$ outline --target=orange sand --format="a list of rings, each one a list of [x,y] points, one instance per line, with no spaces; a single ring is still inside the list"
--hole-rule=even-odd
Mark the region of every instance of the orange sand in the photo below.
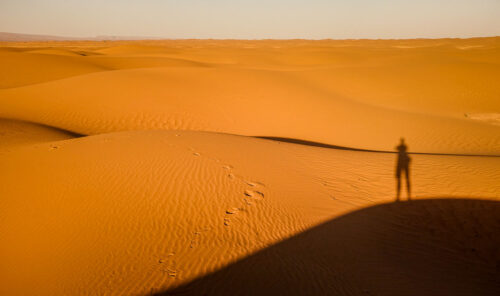
[[[381,41],[246,41],[186,40],[182,41],[60,42],[0,43],[0,295],[148,295],[152,293],[225,295],[285,294],[310,295],[496,295],[500,290],[498,238],[494,231],[500,227],[500,38]],[[411,171],[414,201],[396,204],[394,174],[395,154],[314,147],[318,144],[391,152],[403,135],[413,153]],[[256,137],[284,138],[288,141],[302,141],[303,145]]]

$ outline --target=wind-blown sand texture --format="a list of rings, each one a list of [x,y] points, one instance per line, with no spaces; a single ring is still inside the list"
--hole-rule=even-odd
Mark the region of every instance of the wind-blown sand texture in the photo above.
[[[0,295],[392,295],[498,295],[500,291],[500,119],[500,37],[479,39],[319,41],[288,40],[278,41],[199,40],[90,42],[0,42]],[[412,201],[395,203],[394,148],[403,135],[411,152]]]

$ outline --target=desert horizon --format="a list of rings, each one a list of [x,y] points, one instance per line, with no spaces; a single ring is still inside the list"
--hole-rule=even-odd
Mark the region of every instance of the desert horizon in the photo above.
[[[210,1],[84,1],[6,1],[0,5],[0,295],[158,295],[292,295],[389,296],[500,295],[500,35],[495,1],[473,2],[337,1]],[[7,32],[48,32],[43,35]]]
[[[301,38],[289,38],[285,37],[277,38],[267,38],[263,37],[259,38],[203,38],[191,37],[143,36],[126,36],[113,34],[109,35],[101,35],[81,37],[55,35],[11,32],[0,32],[0,42],[57,42],[80,41],[188,41],[193,40],[206,41],[210,40],[223,41],[293,41],[301,40],[306,41],[378,41],[385,40],[389,41],[426,40],[454,40],[492,38],[500,38],[500,35],[479,35],[466,37],[460,36],[438,37],[424,36],[416,38],[408,37],[394,37],[376,38],[372,37],[356,38],[309,38],[305,37]]]

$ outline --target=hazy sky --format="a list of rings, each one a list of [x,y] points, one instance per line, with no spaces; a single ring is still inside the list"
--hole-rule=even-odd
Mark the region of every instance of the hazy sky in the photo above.
[[[0,0],[0,31],[6,32],[27,33],[87,37],[102,35],[143,36],[173,38],[242,38],[246,39],[261,38],[381,38],[454,37],[489,36],[500,35],[500,0],[299,0]]]

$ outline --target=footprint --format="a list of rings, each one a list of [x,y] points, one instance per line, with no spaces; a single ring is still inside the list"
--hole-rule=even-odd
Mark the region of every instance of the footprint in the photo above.
[[[245,198],[243,199],[246,204],[250,206],[254,204],[246,198]]]
[[[174,278],[176,277],[178,273],[175,267],[176,264],[174,258],[173,260],[174,253],[169,253],[167,256],[167,258],[162,258],[157,261],[163,266],[164,265],[166,266],[162,268],[162,270],[163,272],[168,274],[169,277],[173,277]]]
[[[190,248],[193,248],[197,246],[198,244],[198,238],[200,234],[199,232],[195,232],[194,234],[194,238],[192,238],[190,244]]]
[[[229,179],[234,180],[235,179],[235,175],[231,173],[230,173],[227,175]]]
[[[245,183],[250,186],[253,187],[265,187],[265,185],[263,183],[251,181],[246,181],[245,179]]]
[[[234,168],[230,165],[226,165],[222,166],[223,169],[230,170]]]
[[[170,259],[171,261],[171,257],[172,257],[176,254],[174,253],[169,253],[169,255],[168,253],[166,257],[168,258],[161,258],[157,261],[161,264],[162,264],[169,261]]]
[[[196,152],[194,152],[193,155],[196,156],[200,156],[200,153]]]
[[[175,278],[177,275],[177,271],[175,270],[171,270],[167,268],[166,270],[169,277]]]
[[[238,208],[233,208],[226,210],[226,214],[233,215],[231,214],[236,214],[241,210]]]
[[[233,207],[234,208],[227,209],[225,213],[227,214],[225,215],[233,215],[237,214],[240,210],[239,208]],[[227,217],[225,217],[224,220],[224,225],[226,226],[230,226],[231,222],[231,220]]]
[[[261,198],[264,198],[264,193],[260,191],[254,191],[259,195],[260,195]]]
[[[205,227],[200,230],[194,232],[193,235],[193,236],[190,242],[190,248],[193,248],[199,245],[200,240],[203,233],[203,232],[207,232],[211,230],[211,228],[209,227]]]
[[[52,146],[51,145],[49,149],[51,150],[55,150],[59,148],[59,146],[53,145]]]
[[[254,199],[260,200],[264,198],[265,194],[259,191],[249,190],[245,190],[244,194],[245,196],[250,197]]]

